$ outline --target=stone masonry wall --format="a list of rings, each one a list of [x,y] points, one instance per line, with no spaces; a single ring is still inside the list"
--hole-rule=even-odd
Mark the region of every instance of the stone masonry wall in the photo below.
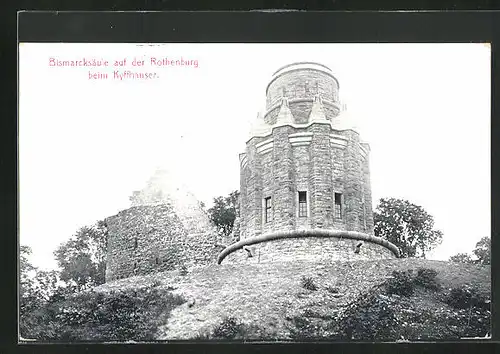
[[[362,194],[362,185],[364,182],[364,177],[362,174],[362,158],[359,146],[359,134],[351,130],[346,132],[346,136],[349,138],[344,156],[344,190],[346,230],[364,232],[363,223],[365,222],[359,217],[363,215]]]
[[[246,230],[249,231],[246,237],[256,236],[260,234],[262,222],[262,200],[263,196],[262,189],[262,175],[261,166],[257,157],[258,153],[255,144],[253,144],[249,147],[248,154],[248,166],[247,185],[246,190],[247,204],[245,205],[246,209]]]
[[[289,105],[290,111],[292,112],[294,123],[299,124],[304,124],[308,123],[309,115],[311,111],[313,103],[312,99],[309,101],[290,102]],[[335,123],[338,124],[339,109],[329,104],[325,104],[323,108],[325,111],[326,119]],[[278,105],[268,111],[264,117],[264,120],[267,124],[272,125],[276,124],[277,118],[279,112],[280,106],[278,101]]]
[[[312,101],[310,102],[299,102],[290,104],[290,111],[291,111],[294,118],[295,123],[302,124],[304,124],[308,122],[309,114],[310,113],[312,108],[313,103]]]
[[[280,107],[278,104],[276,107],[271,110],[267,112],[268,113],[264,116],[264,120],[266,123],[271,125],[276,123],[277,117],[279,113]],[[292,109],[292,107],[289,108]]]
[[[344,162],[345,150],[344,148],[333,146],[331,151],[332,165],[332,183],[333,193],[339,193],[343,195],[345,200],[344,190],[345,170]],[[336,229],[345,230],[345,212],[343,209],[342,212],[341,219],[337,219],[334,215],[333,226]],[[341,135],[343,135],[339,132],[335,132]]]
[[[311,222],[313,228],[332,228],[334,215],[333,211],[334,205],[334,195],[332,189],[332,165],[330,135],[331,129],[329,125],[323,124],[314,124],[307,130],[313,133],[311,144],[309,147],[310,158],[309,171],[309,176],[311,191]]]
[[[352,130],[338,131],[334,130],[327,124],[313,124],[303,128],[284,126],[274,128],[271,136],[255,138],[248,142],[246,154],[247,162],[241,170],[240,188],[241,192],[240,221],[241,239],[274,231],[313,228],[320,228],[355,231],[373,234],[373,222],[371,200],[371,194],[368,158],[362,154],[358,133]],[[306,191],[308,200],[308,217],[298,217],[298,191]],[[309,145],[291,145],[289,136],[295,133],[312,134]],[[267,196],[272,199],[271,221],[266,224],[263,219],[264,209],[264,200]],[[335,193],[342,193],[342,212],[341,219],[336,219],[334,207],[335,202],[334,197]],[[348,139],[346,146],[340,147],[330,142],[330,134],[339,135]],[[259,152],[259,144],[272,141],[272,147],[264,152]]]
[[[272,181],[271,182],[272,190],[270,195],[265,196],[272,196],[272,219],[270,223],[263,225],[263,231],[284,230],[293,230],[295,225],[294,193],[295,177],[293,169],[293,156],[292,147],[288,137],[295,130],[291,127],[285,126],[273,130],[273,143],[274,145],[272,153],[273,159],[272,166],[261,164],[265,174],[271,174]]]
[[[372,199],[371,190],[371,183],[369,163],[369,155],[367,155],[362,162],[364,185],[363,192],[364,190],[364,201],[366,220],[366,226],[365,233],[373,233],[374,224],[373,215]]]
[[[253,256],[249,258],[249,252],[243,250],[239,250],[228,255],[221,264],[261,263],[302,260],[314,261],[335,260],[347,261],[352,260],[387,259],[395,258],[394,253],[382,245],[364,241],[358,254],[354,253],[355,248],[360,241],[349,239],[333,238],[305,237],[307,238],[283,239],[265,242],[249,246],[247,247],[252,251]]]
[[[211,227],[208,217],[201,207],[199,202],[196,198],[183,184],[181,177],[177,175],[172,171],[161,169],[157,169],[146,185],[142,190],[134,192],[131,199],[132,206],[149,205],[154,205],[163,203],[171,205],[174,211],[188,231],[190,233],[203,233]]]
[[[215,233],[208,230],[204,233],[188,233],[170,204],[158,204],[158,205],[136,206],[132,207],[106,219],[108,230],[108,247],[106,274],[106,282],[135,275],[143,275],[153,272],[178,269],[184,266],[188,269],[217,262],[215,261],[219,250],[216,245]]]
[[[274,157],[272,153],[267,153],[261,156],[260,166],[267,166],[267,168],[261,168],[262,174],[262,198],[265,198],[267,196],[273,196],[274,186],[274,182],[273,171],[275,170],[275,166],[273,166],[273,161]],[[265,223],[261,216],[262,233],[263,232],[273,231],[272,230],[273,221]],[[272,209],[271,214],[271,219],[273,219],[276,215]],[[259,212],[262,216],[262,207]],[[260,235],[260,229],[258,233]]]
[[[312,219],[309,217],[299,217],[297,209],[298,197],[298,191],[304,191],[307,193],[309,200],[309,208],[308,212],[310,215],[311,211],[310,194],[312,189],[309,178],[311,155],[309,151],[309,146],[297,146],[293,148],[293,160],[295,175],[295,183],[293,192],[296,196],[294,203],[294,208],[296,216],[296,229],[312,229]]]

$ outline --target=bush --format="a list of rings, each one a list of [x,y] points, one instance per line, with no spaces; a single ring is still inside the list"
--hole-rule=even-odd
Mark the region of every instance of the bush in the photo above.
[[[149,286],[139,290],[123,290],[104,293],[91,291],[77,294],[56,302],[50,302],[35,315],[37,321],[46,323],[47,330],[37,334],[36,339],[41,340],[85,341],[115,341],[138,340],[154,340],[158,326],[168,318],[172,309],[186,301],[182,298],[172,294],[168,291],[154,286]],[[21,333],[24,338],[25,333]]]
[[[351,304],[338,320],[332,323],[332,327],[334,335],[337,339],[346,340],[395,340],[400,338],[397,335],[397,330],[398,324],[394,308],[394,300],[389,297],[383,296],[375,292],[371,292],[359,298]]]
[[[335,287],[331,286],[327,286],[326,289],[329,292],[333,294],[337,294],[339,293],[339,289]]]
[[[450,257],[449,260],[452,262],[457,263],[474,264],[474,261],[470,255],[466,253],[459,253],[455,255]]]
[[[244,327],[236,318],[232,317],[227,317],[222,320],[222,322],[215,327],[212,333],[212,337],[215,339],[240,339],[245,338]]]
[[[388,294],[392,294],[404,296],[412,296],[417,285],[418,286],[428,289],[435,290],[440,290],[440,285],[437,280],[436,277],[438,273],[434,269],[424,268],[418,268],[416,276],[412,270],[400,271],[393,271],[391,279],[386,282],[386,290]]]
[[[301,283],[302,287],[308,290],[314,291],[317,290],[317,287],[312,277],[310,277],[302,276],[301,281]]]
[[[277,339],[277,335],[275,330],[271,330],[268,328],[261,327],[257,325],[250,325],[242,323],[235,317],[225,317],[221,322],[210,331],[199,332],[193,339],[202,341],[207,340],[219,339],[228,340],[264,340],[271,341]]]
[[[199,332],[193,339],[193,340],[204,341],[208,341],[210,338],[209,333],[205,332]]]
[[[452,288],[447,296],[446,295],[445,301],[447,304],[457,309],[467,309],[472,307],[476,307],[485,310],[490,310],[490,304],[489,300],[478,292],[477,288],[467,285],[463,285],[458,287]]]
[[[417,275],[414,280],[416,285],[421,286],[425,288],[433,290],[437,290],[440,289],[440,285],[437,281],[436,277],[437,275],[437,271],[433,269],[425,268],[418,268],[417,271]]]
[[[413,295],[415,288],[415,284],[413,276],[413,272],[410,270],[405,271],[393,271],[391,279],[386,282],[386,290],[388,294],[392,294],[404,296],[409,296]]]
[[[318,330],[306,313],[305,312],[300,316],[295,316],[290,319],[292,325],[289,327],[290,335],[292,339],[297,341],[306,340],[314,340],[320,337]]]

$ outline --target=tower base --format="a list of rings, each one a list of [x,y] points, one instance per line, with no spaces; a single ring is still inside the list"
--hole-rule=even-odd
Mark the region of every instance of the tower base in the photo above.
[[[318,229],[298,230],[271,233],[242,240],[227,247],[218,256],[218,264],[227,264],[273,262],[301,260],[315,261],[328,260],[337,260],[342,261],[399,258],[399,250],[395,245],[383,239],[366,234],[358,232]]]

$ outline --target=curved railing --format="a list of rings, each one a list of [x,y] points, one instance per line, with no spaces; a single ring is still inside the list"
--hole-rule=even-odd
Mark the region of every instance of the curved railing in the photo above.
[[[270,86],[277,78],[294,71],[302,70],[306,69],[310,69],[321,72],[333,78],[337,84],[337,88],[341,88],[340,87],[338,80],[334,75],[331,69],[324,65],[318,63],[308,62],[302,62],[290,64],[280,68],[279,70],[274,73],[266,87],[266,97]]]
[[[354,231],[329,230],[321,229],[311,229],[308,230],[279,231],[245,239],[232,244],[224,249],[218,256],[217,263],[219,264],[230,254],[246,246],[276,240],[282,239],[303,238],[310,237],[329,238],[350,239],[371,242],[385,247],[394,253],[398,259],[400,256],[400,251],[394,244],[382,238]]]
[[[323,64],[315,62],[296,62],[294,63],[293,63],[283,66],[273,73],[273,76],[279,73],[283,70],[293,66],[304,65],[308,65],[319,66],[325,68],[331,72],[332,70],[327,66]]]

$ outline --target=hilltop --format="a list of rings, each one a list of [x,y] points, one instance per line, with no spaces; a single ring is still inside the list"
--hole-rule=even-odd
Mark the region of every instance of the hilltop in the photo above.
[[[165,316],[166,320],[158,326],[155,337],[159,340],[230,338],[250,340],[342,339],[385,339],[389,340],[424,339],[449,339],[465,337],[484,337],[489,330],[490,267],[419,259],[382,260],[319,263],[307,262],[290,262],[235,265],[213,265],[190,272],[172,271],[118,280],[96,287],[94,291],[107,293],[113,290],[139,289],[149,286],[165,289],[186,300]]]

